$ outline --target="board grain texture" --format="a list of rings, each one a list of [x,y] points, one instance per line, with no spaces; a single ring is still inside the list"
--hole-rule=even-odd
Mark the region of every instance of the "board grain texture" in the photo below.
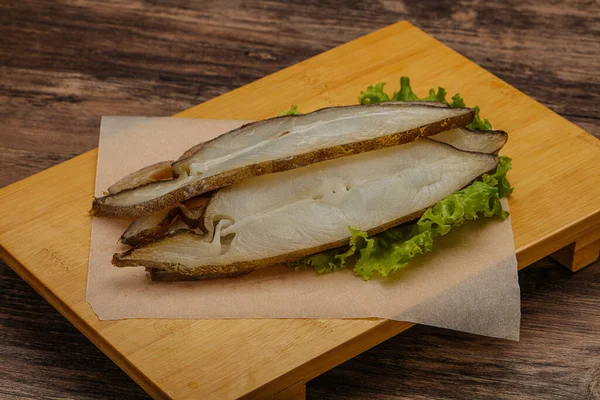
[[[107,3],[79,2],[75,5],[25,1],[2,4],[2,69],[0,93],[2,100],[2,153],[0,178],[5,185],[96,145],[99,114],[168,115],[404,17],[424,17],[414,20],[428,31],[591,132],[598,133],[598,17],[596,2],[563,2],[541,5],[525,2],[511,9],[511,3],[441,2],[429,8],[418,2],[348,3],[339,9],[334,3],[305,4],[266,2],[245,2],[243,11],[238,3],[223,2],[198,5],[171,2]],[[596,398],[598,394],[598,310],[598,264],[572,277],[547,260],[522,274],[524,319],[523,342],[516,344],[420,327],[383,344],[308,384],[308,397],[375,398],[485,398]],[[2,273],[2,359],[0,392],[3,396],[92,398],[145,396],[96,351],[4,266]],[[81,280],[79,255],[69,247],[58,252],[50,246],[26,257],[42,257],[50,262],[40,274],[59,276],[62,272]],[[321,97],[302,104],[299,92],[286,97],[286,101],[307,107],[333,101],[326,86],[319,86]],[[58,233],[76,235],[79,227],[70,225],[67,233],[56,218],[44,232],[40,243]],[[411,73],[417,90],[439,83],[457,89],[469,84],[424,80],[419,72]],[[316,321],[314,327],[322,332],[319,342],[331,338],[331,330],[344,330],[329,321]],[[317,367],[341,362],[347,356],[331,353],[317,360]],[[180,333],[181,325],[171,331],[158,322],[151,332],[161,332],[164,341]],[[321,71],[294,76],[308,88],[314,86]],[[287,356],[289,349],[270,348],[261,356],[265,359]],[[367,54],[358,54],[365,69],[382,67]],[[349,344],[354,355],[365,349],[360,336]],[[39,182],[38,189],[55,193],[56,182]],[[390,71],[365,80],[365,85],[398,73]],[[382,340],[405,327],[400,325],[380,332]],[[184,382],[190,393],[202,389],[196,380]],[[78,159],[70,162],[78,168],[94,168]],[[351,90],[341,102],[353,101],[356,81]],[[249,107],[264,108],[258,95]],[[83,204],[89,194],[83,193],[72,205]],[[43,227],[47,214],[34,215]],[[32,232],[17,239],[32,242]],[[396,55],[411,56],[401,46]],[[560,36],[549,27],[563,26]],[[294,383],[294,376],[283,379],[285,384]],[[215,385],[222,377],[209,375]],[[488,115],[494,121],[503,121],[503,117]],[[32,283],[39,277],[23,275]],[[251,379],[237,384],[252,386]],[[224,333],[234,329],[224,324]],[[226,358],[234,349],[219,355]]]

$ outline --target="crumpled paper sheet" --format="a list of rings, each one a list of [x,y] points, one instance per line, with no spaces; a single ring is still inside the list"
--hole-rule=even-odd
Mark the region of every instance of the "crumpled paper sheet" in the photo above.
[[[144,268],[116,268],[110,264],[112,254],[129,248],[116,242],[129,223],[123,220],[93,217],[88,275],[87,300],[101,320],[132,318],[183,318],[206,319],[245,318],[355,318],[378,317],[429,325],[489,336],[518,340],[520,320],[520,299],[515,252],[510,220],[486,219],[469,222],[445,236],[436,239],[433,253],[416,257],[407,268],[388,280],[374,279],[367,282],[353,275],[350,268],[341,272],[318,276],[312,271],[297,272],[287,267],[269,267],[239,278],[192,282],[152,282],[146,279]],[[172,118],[124,117],[103,117],[101,129],[95,195],[100,196],[110,185],[126,174],[155,162],[177,158],[189,147],[235,128],[246,122]]]

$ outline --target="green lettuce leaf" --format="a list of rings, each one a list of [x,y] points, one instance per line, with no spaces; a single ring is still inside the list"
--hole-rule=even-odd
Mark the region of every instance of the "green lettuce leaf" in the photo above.
[[[391,98],[384,90],[385,82],[380,82],[375,85],[369,85],[366,91],[361,91],[358,100],[360,104],[374,104],[391,101],[435,101],[445,103],[454,108],[462,108],[466,107],[464,100],[458,92],[451,97],[451,102],[446,100],[447,91],[439,86],[437,90],[430,88],[428,97],[419,98],[413,91],[410,85],[410,79],[403,75],[400,79],[400,90],[393,93]],[[475,105],[475,116],[473,122],[466,127],[468,128],[482,130],[492,130],[492,126],[488,119],[482,120],[480,116],[480,108]],[[301,113],[297,110],[297,105],[293,105],[290,110],[281,112],[276,116],[297,115]]]
[[[461,94],[457,93],[453,96],[452,97],[452,102],[450,105],[450,107],[455,108],[465,108],[466,106],[464,100],[460,95]]]
[[[390,97],[385,93],[383,89],[386,83],[384,82],[380,82],[374,86],[370,85],[366,91],[360,93],[359,98],[359,104],[374,104],[382,102],[390,101]]]
[[[416,223],[403,225],[369,238],[365,232],[350,227],[351,238],[349,247],[331,250],[313,255],[294,263],[295,268],[314,268],[317,273],[324,273],[338,271],[344,268],[347,260],[351,257],[356,258],[354,273],[366,280],[372,279],[375,275],[386,277],[407,266],[409,261],[417,255],[429,252],[433,249],[433,241],[435,237],[447,234],[451,229],[460,226],[467,220],[474,220],[480,217],[498,217],[504,219],[509,215],[501,206],[500,198],[508,196],[513,190],[505,176],[511,167],[511,159],[503,156],[499,158],[499,163],[493,174],[486,174],[469,186],[443,199],[425,212]]]
[[[492,130],[492,126],[488,119],[486,119],[482,121],[479,114],[480,114],[480,110],[479,106],[475,106],[475,115],[472,123],[468,125],[467,124],[467,128],[473,129],[484,130]]]
[[[307,268],[314,268],[316,272],[320,274],[324,273],[335,272],[344,269],[347,259],[355,254],[357,247],[363,248],[368,239],[367,233],[351,227],[349,228],[352,235],[350,241],[349,246],[334,249],[318,253],[307,257],[301,260],[292,263],[291,266],[296,268],[296,270]]]
[[[416,101],[420,100],[416,94],[413,91],[410,85],[410,79],[404,76],[400,78],[400,90],[394,93],[391,100],[394,101]]]
[[[451,97],[452,103],[446,100],[447,91],[439,86],[437,90],[430,88],[428,97],[419,98],[413,91],[410,85],[410,79],[403,75],[400,79],[400,90],[394,93],[391,97],[383,91],[386,82],[381,82],[373,86],[369,86],[366,91],[361,92],[358,99],[360,104],[373,104],[390,101],[435,101],[445,103],[454,108],[464,108],[465,104],[464,99],[457,93]],[[475,105],[475,116],[473,122],[467,126],[469,128],[483,130],[491,130],[492,126],[488,119],[482,120],[479,114],[481,109]]]
[[[287,111],[281,111],[278,115],[277,113],[277,117],[292,115],[298,115],[302,114],[298,111],[298,106],[296,105],[292,105],[290,109]]]
[[[291,263],[290,266],[296,269],[297,271],[301,269],[312,268],[319,274],[328,273],[338,271],[344,268],[345,260],[344,258],[344,263],[340,262],[336,262],[336,256],[340,254],[340,249],[334,249],[314,254],[303,259]]]

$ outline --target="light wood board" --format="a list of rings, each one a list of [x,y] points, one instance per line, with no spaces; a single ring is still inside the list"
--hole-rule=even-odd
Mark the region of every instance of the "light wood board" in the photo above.
[[[0,190],[0,255],[10,266],[149,393],[156,398],[223,398],[275,396],[279,398],[303,397],[303,382],[412,326],[408,323],[379,320],[147,320],[99,321],[85,300],[85,292],[91,221],[88,213],[93,195],[97,151],[94,150]],[[511,136],[502,153],[512,156],[514,169],[509,176],[516,189],[510,201],[517,256],[521,268],[568,245],[586,250],[584,255],[571,255],[571,261],[581,267],[600,244],[600,142],[577,127],[406,22],[401,22],[341,46],[181,113],[178,117],[226,119],[258,119],[270,117],[296,103],[303,112],[331,105],[356,104],[359,91],[374,83],[387,80],[390,91],[397,90],[399,75],[411,76],[414,91],[422,95],[432,86],[444,86],[450,94],[460,90],[468,105],[479,104],[495,128],[507,130]]]

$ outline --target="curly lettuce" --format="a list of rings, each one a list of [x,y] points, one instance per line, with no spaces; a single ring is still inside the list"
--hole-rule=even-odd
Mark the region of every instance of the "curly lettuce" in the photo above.
[[[368,86],[367,90],[361,92],[358,98],[360,104],[373,104],[390,101],[433,101],[445,103],[454,108],[461,108],[465,107],[464,99],[457,93],[451,97],[451,101],[446,100],[447,91],[444,88],[438,87],[437,90],[432,88],[429,91],[429,95],[423,98],[419,98],[413,91],[410,85],[410,80],[407,76],[400,77],[400,88],[398,92],[394,92],[391,98],[384,90],[385,82],[381,82],[375,85]],[[475,116],[473,122],[467,126],[469,128],[483,130],[491,130],[492,126],[488,119],[482,120],[480,116],[480,108],[475,105]]]
[[[365,91],[361,91],[358,100],[360,104],[375,104],[383,102],[396,101],[430,101],[441,102],[447,104],[453,108],[462,108],[466,107],[463,99],[458,92],[451,97],[451,101],[446,100],[447,91],[439,86],[437,90],[432,87],[429,91],[429,95],[423,98],[419,98],[413,91],[410,84],[410,79],[404,75],[400,79],[400,89],[390,97],[384,90],[385,82],[380,82],[375,85],[369,85]],[[481,119],[479,106],[475,106],[475,115],[472,123],[466,126],[467,128],[479,130],[492,130],[492,126],[488,119]],[[277,116],[295,115],[300,114],[297,105],[293,105],[290,110],[280,112]]]
[[[372,237],[368,237],[367,233],[350,227],[351,236],[350,245],[345,248],[330,250],[310,256],[293,264],[297,268],[312,268],[318,273],[328,273],[344,269],[347,261],[351,257],[356,259],[354,273],[365,280],[369,280],[376,276],[386,277],[406,267],[411,259],[418,255],[432,251],[435,237],[444,235],[468,220],[473,220],[483,217],[498,217],[504,220],[508,215],[500,203],[500,198],[508,196],[513,189],[505,176],[511,167],[511,159],[502,155],[493,174],[485,174],[477,181],[465,188],[443,199],[426,211],[416,223],[399,226]]]
[[[292,105],[288,111],[281,111],[278,115],[277,113],[277,117],[292,115],[298,115],[302,114],[298,111],[298,106],[296,105]]]

